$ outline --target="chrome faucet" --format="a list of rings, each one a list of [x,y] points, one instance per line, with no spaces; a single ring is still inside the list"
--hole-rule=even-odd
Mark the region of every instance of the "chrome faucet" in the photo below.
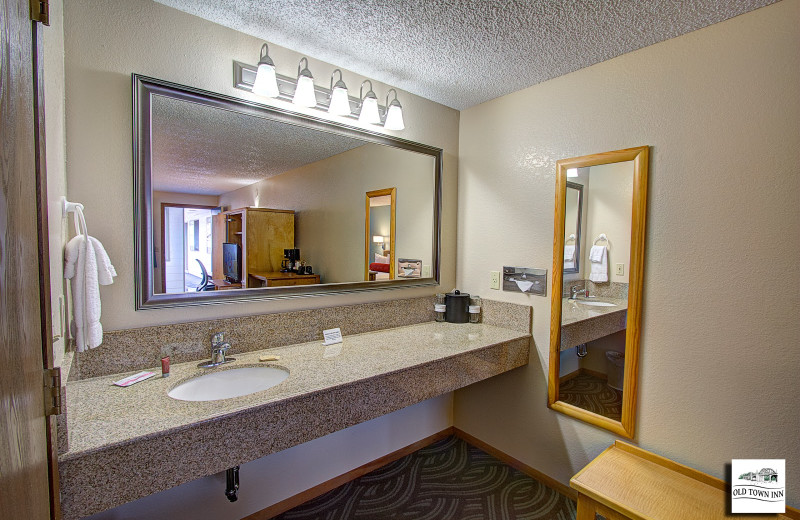
[[[570,297],[571,299],[575,299],[582,292],[584,297],[589,297],[589,293],[588,289],[575,285],[570,287]]]
[[[233,361],[235,361],[235,358],[226,358],[226,353],[230,348],[230,344],[224,341],[224,332],[218,332],[212,336],[211,341],[212,345],[211,352],[211,357],[210,361],[205,361],[198,364],[198,367],[205,368],[210,368]]]

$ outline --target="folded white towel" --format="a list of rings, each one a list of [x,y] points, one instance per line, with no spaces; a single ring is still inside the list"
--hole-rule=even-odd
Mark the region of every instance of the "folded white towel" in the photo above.
[[[103,334],[102,326],[100,322],[101,308],[99,289],[99,285],[110,285],[117,274],[102,244],[93,237],[81,234],[76,236],[68,242],[65,253],[66,261],[64,272],[66,278],[71,280],[71,287],[73,307],[73,319],[69,327],[79,352],[99,346],[102,342]]]
[[[589,260],[592,262],[600,263],[606,251],[606,246],[601,246],[595,245],[590,249]]]
[[[606,246],[593,246],[590,251],[589,257],[591,269],[590,272],[589,279],[594,282],[608,282],[608,259]]]
[[[574,260],[575,252],[575,245],[565,245],[564,250],[564,260],[566,261],[570,261]]]
[[[526,292],[534,285],[533,282],[527,281],[518,280],[514,280],[519,289],[523,292]]]

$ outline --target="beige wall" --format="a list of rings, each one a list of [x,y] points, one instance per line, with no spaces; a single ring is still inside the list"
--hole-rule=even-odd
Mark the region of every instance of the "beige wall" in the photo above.
[[[564,483],[615,439],[613,435],[546,408],[550,299],[488,290],[488,271],[509,265],[551,268],[556,159],[643,145],[651,145],[637,444],[721,478],[731,458],[787,458],[787,503],[800,506],[800,410],[797,399],[797,370],[800,365],[799,276],[800,182],[800,95],[800,1],[788,0],[570,74],[461,112],[459,170],[458,286],[467,292],[534,306],[534,348],[528,366],[455,393],[455,425]]]
[[[65,159],[65,109],[63,7],[62,0],[52,0],[50,4],[50,26],[40,26],[43,31],[43,63],[44,75],[45,121],[49,248],[52,333],[53,337],[60,336],[53,344],[55,366],[61,366],[66,342],[64,336],[68,323],[65,315],[68,305],[65,282],[63,275],[63,249],[66,242],[67,225],[72,226],[72,219],[62,219],[61,197],[67,195]]]
[[[589,178],[584,190],[584,200],[586,204],[585,235],[586,246],[582,251],[582,265],[586,267],[582,272],[587,280],[592,269],[589,260],[589,254],[596,238],[603,232],[610,242],[601,241],[597,244],[607,246],[609,282],[628,283],[628,273],[630,265],[630,246],[633,182],[633,161],[590,167]],[[618,276],[615,271],[616,263],[624,263],[624,275]]]
[[[232,60],[255,64],[262,41],[147,0],[109,0],[99,3],[88,0],[70,0],[65,6],[66,140],[68,197],[85,204],[87,223],[91,234],[103,242],[119,275],[113,285],[101,287],[103,327],[108,330],[208,319],[412,297],[433,294],[441,287],[408,289],[186,308],[134,311],[131,109],[131,72],[247,99],[257,98],[232,86]],[[355,454],[373,434],[364,457],[377,458],[451,424],[451,395],[417,405],[417,411],[434,419],[421,421],[400,411],[369,422],[362,437],[350,435],[347,430],[321,438],[312,452],[302,446],[279,459],[278,473],[266,472],[250,477],[243,475],[251,489],[263,489],[249,505],[251,512],[361,465],[367,459],[336,457],[336,453]],[[443,149],[442,287],[451,288],[455,283],[455,242],[457,193],[458,111],[400,91],[407,130],[388,133]],[[218,495],[201,494],[205,501],[196,501],[187,486],[225,486],[217,475],[175,489],[171,496],[180,502],[182,514],[198,514],[210,510],[209,502],[228,505],[220,487]],[[279,73],[293,76],[301,54],[270,44],[270,52]],[[299,468],[304,467],[303,479],[293,479],[274,492],[264,492],[273,477]],[[309,58],[310,66],[320,85],[327,80],[335,66]],[[363,78],[344,69],[344,80],[353,90]],[[373,81],[375,92],[381,95],[390,87]],[[131,504],[128,514],[142,516],[138,503]],[[274,104],[292,108],[278,100]]]
[[[423,264],[430,265],[432,258],[433,227],[434,159],[429,156],[375,144],[368,144],[264,180],[260,182],[220,196],[221,204],[233,208],[257,205],[277,209],[290,209],[295,211],[295,246],[300,248],[302,257],[322,278],[323,283],[364,281],[366,192],[387,188],[396,187],[396,254],[395,258],[410,258],[423,260]]]
[[[255,64],[262,41],[148,0],[109,0],[101,5],[87,0],[70,0],[65,11],[67,154],[70,158],[67,170],[69,197],[86,204],[89,231],[104,243],[119,275],[113,285],[101,287],[104,329],[109,330],[239,315],[292,310],[435,294],[439,287],[406,289],[312,298],[298,298],[168,310],[134,311],[131,113],[131,73],[138,73],[237,97],[255,99],[251,94],[232,88],[232,60]],[[459,112],[407,93],[400,92],[407,128],[401,132],[386,132],[408,139],[444,149],[443,195],[442,287],[453,288],[455,281],[455,247],[458,126]],[[294,75],[301,54],[270,44],[270,53],[280,74]],[[310,58],[310,68],[321,85],[336,66]],[[358,86],[362,78],[345,70],[345,80],[351,89]],[[375,83],[375,90],[379,96],[390,87]]]

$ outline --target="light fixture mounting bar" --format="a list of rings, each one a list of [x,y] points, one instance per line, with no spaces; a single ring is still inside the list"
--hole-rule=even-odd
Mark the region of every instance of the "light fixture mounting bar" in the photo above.
[[[258,67],[234,60],[233,63],[233,76],[234,87],[241,90],[252,92],[252,88],[255,80]],[[292,102],[293,97],[297,82],[295,78],[280,74],[276,74],[278,89],[280,93],[277,98],[288,102]],[[325,87],[314,84],[314,88],[317,101],[316,109],[322,109],[327,111],[329,105],[331,90]],[[360,99],[351,96],[347,96],[351,109],[351,115],[339,116],[357,120],[360,103]],[[382,105],[377,105],[381,118],[385,119],[386,111],[386,107]]]

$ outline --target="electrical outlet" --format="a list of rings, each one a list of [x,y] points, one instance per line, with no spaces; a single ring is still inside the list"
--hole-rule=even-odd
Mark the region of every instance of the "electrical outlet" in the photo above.
[[[624,274],[624,268],[625,264],[623,263],[617,263],[616,266],[616,275],[621,276],[625,275]]]
[[[429,265],[424,265],[422,266],[421,277],[424,278],[430,278],[431,276],[431,266]]]
[[[490,289],[494,289],[499,290],[500,288],[500,279],[501,281],[500,271],[491,271],[489,272],[490,276]]]

